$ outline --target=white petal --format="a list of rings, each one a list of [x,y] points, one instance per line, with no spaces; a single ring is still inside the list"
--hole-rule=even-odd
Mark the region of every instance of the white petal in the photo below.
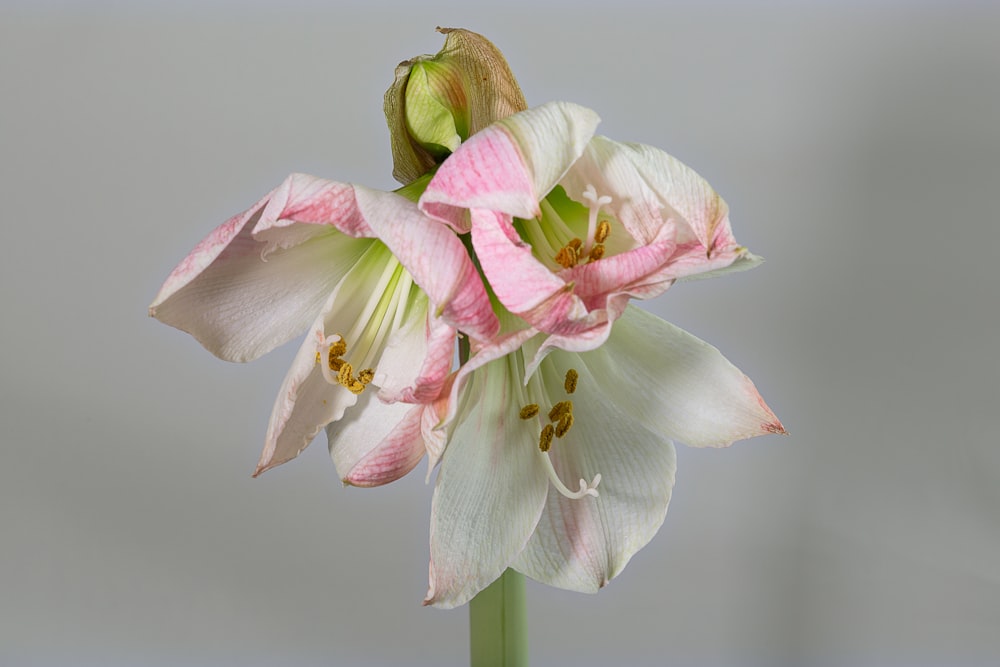
[[[601,348],[580,355],[583,362],[606,389],[607,396],[628,417],[654,431],[691,446],[722,447],[741,439],[771,433],[784,433],[783,427],[762,399],[751,381],[713,346],[643,310],[630,305],[615,324],[607,341]]]
[[[676,453],[669,439],[624,416],[609,396],[613,390],[603,378],[595,378],[574,354],[555,350],[540,366],[538,373],[548,387],[559,387],[560,391],[548,391],[552,400],[564,400],[560,394],[566,371],[574,367],[579,373],[577,388],[570,398],[573,402],[574,424],[565,437],[553,441],[550,453],[557,474],[567,485],[575,488],[576,481],[602,474],[597,498],[570,499],[559,493],[549,492],[546,508],[530,541],[512,567],[545,584],[582,592],[595,592],[623,569],[631,557],[653,537],[664,520],[676,472]]]
[[[571,198],[582,202],[582,192],[589,185],[594,186],[599,194],[612,197],[612,202],[607,207],[623,224],[632,236],[645,245],[657,237],[662,226],[670,218],[685,223],[705,255],[705,249],[713,250],[717,242],[729,245],[732,241],[728,220],[728,207],[710,185],[691,168],[663,151],[645,145],[616,142],[601,136],[595,136],[580,159],[560,183]]]
[[[250,233],[259,212],[238,233],[214,248],[215,255],[196,271],[186,271],[183,281],[174,280],[173,273],[150,309],[151,314],[162,321],[190,333],[213,354],[230,361],[250,361],[300,334],[312,322],[335,286],[375,241],[350,238],[329,227],[300,244],[261,257],[268,244],[255,240]]]
[[[316,335],[309,335],[303,342],[281,386],[272,411],[265,438],[265,445],[254,476],[294,458],[307,447],[325,425],[342,417],[345,410],[357,402],[358,397],[343,387],[330,384],[324,378],[316,361]],[[314,330],[322,326],[321,318],[314,326]]]
[[[522,406],[530,402],[517,372],[510,367],[515,357],[511,355],[491,363],[476,371],[466,385],[456,426],[442,460],[432,502],[430,586],[425,604],[448,608],[463,604],[497,578],[525,546],[541,514],[548,488],[546,472],[538,460],[538,427],[535,420],[525,421],[518,416]]]

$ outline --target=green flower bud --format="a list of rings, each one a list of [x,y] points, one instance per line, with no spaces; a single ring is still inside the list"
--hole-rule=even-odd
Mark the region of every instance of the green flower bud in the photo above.
[[[394,165],[393,176],[405,185],[432,170],[472,134],[500,119],[527,108],[523,94],[501,52],[490,42],[479,34],[461,29],[437,28],[446,38],[444,46],[438,54],[421,56],[402,63],[396,68],[395,80],[385,94],[384,110],[389,128]]]

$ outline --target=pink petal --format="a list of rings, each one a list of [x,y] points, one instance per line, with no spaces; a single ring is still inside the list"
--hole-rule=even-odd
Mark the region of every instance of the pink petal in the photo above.
[[[331,456],[344,483],[356,486],[371,487],[386,484],[401,478],[413,469],[426,454],[421,429],[424,405],[386,404],[366,391],[356,408],[350,411],[345,418],[327,426]]]
[[[556,184],[581,154],[599,122],[598,116],[592,111],[569,103],[557,102],[543,105],[508,117],[475,134],[442,164],[420,199],[420,206],[423,211],[451,225],[458,232],[468,232],[470,225],[465,213],[466,209],[484,209],[506,213],[514,217],[530,218],[540,215],[539,202]]]
[[[412,313],[397,330],[392,333],[379,362],[379,370],[374,381],[380,387],[378,397],[385,402],[427,403],[436,399],[441,393],[451,369],[454,357],[457,330],[425,310],[421,315],[419,310],[411,307]]]
[[[575,295],[573,286],[551,271],[534,257],[530,246],[521,241],[508,216],[500,213],[478,210],[472,213],[473,226],[472,239],[476,254],[485,275],[500,302],[511,311],[543,331],[586,317],[587,311],[581,299]]]
[[[451,325],[478,338],[490,338],[498,332],[499,325],[480,277],[461,240],[452,230],[422,214],[414,203],[399,195],[375,191],[355,185],[357,209],[370,225],[372,230],[388,247],[428,295],[442,318]]]

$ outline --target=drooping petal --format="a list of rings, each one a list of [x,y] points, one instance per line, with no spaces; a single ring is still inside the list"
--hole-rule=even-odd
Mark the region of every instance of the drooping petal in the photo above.
[[[348,236],[371,238],[377,236],[356,204],[355,185],[332,181],[306,174],[296,173],[290,175],[273,193],[254,232],[254,237],[278,247],[286,247],[289,242],[297,242],[319,232],[311,225],[332,226]]]
[[[382,402],[371,392],[364,392],[357,405],[340,420],[326,426],[331,456],[339,474],[345,484],[368,487],[381,485],[397,480],[412,470],[426,454],[421,429],[424,406]]]
[[[451,225],[456,231],[466,232],[470,229],[465,209],[484,209],[506,213],[514,217],[531,218],[540,215],[539,202],[559,181],[584,150],[599,121],[597,114],[590,110],[570,103],[553,102],[509,116],[475,134],[465,142],[442,164],[420,199],[421,210]]]
[[[785,433],[782,425],[760,396],[752,382],[714,347],[653,315],[633,306],[620,317],[603,347],[579,356],[592,375],[615,388],[607,393],[628,418],[670,438],[691,446],[723,447],[741,439],[772,433]]]
[[[340,183],[304,174],[293,174],[274,192],[253,232],[254,238],[266,243],[266,254],[295,245],[318,235],[329,225],[350,237],[377,238],[387,245],[430,297],[442,316],[452,325],[481,337],[495,335],[497,325],[484,288],[462,243],[451,230],[421,213],[415,204],[399,194],[378,191],[356,185]]]
[[[547,357],[538,372],[547,387],[561,386],[567,371],[571,368],[579,372],[577,388],[573,395],[575,423],[564,437],[553,442],[550,453],[556,473],[564,480],[589,479],[600,472],[599,496],[570,499],[559,493],[549,492],[545,510],[529,543],[512,565],[515,569],[543,583],[580,592],[595,592],[619,573],[635,553],[652,539],[664,520],[676,472],[676,453],[670,440],[637,422],[622,418],[608,381],[619,382],[618,378],[594,377],[576,354],[557,351]]]
[[[318,228],[319,234],[286,243],[286,248],[272,253],[264,260],[262,256],[268,246],[252,236],[271,194],[246,212],[224,223],[198,245],[171,273],[150,308],[151,316],[190,333],[213,354],[228,361],[249,361],[300,334],[313,320],[334,287],[373,242],[366,239],[352,239],[327,228]]]
[[[277,397],[268,428],[264,449],[255,475],[296,457],[325,425],[343,418],[344,410],[357,402],[357,396],[344,387],[327,379],[321,365],[328,362],[322,343],[331,335],[340,335],[348,347],[343,361],[351,363],[356,372],[372,366],[375,372],[383,371],[378,365],[390,334],[402,321],[413,284],[407,273],[384,246],[375,243],[335,288],[302,346]],[[390,374],[394,369],[383,369]]]
[[[357,403],[358,397],[343,387],[328,383],[319,369],[316,359],[317,341],[314,335],[307,336],[299,350],[279,390],[269,422],[265,438],[265,445],[254,473],[255,477],[266,471],[294,458],[307,447],[326,424],[341,419],[345,411]],[[314,330],[322,331],[322,317],[314,326]]]
[[[508,356],[477,369],[463,395],[459,418],[441,462],[432,503],[430,546],[430,584],[425,604],[448,608],[463,604],[497,578],[524,547],[535,528],[544,504],[548,485],[546,473],[538,461],[537,426],[519,418],[520,407],[529,402],[517,371],[509,366],[514,357]]]

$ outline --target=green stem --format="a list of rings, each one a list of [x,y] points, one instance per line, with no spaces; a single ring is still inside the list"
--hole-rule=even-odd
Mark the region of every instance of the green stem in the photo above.
[[[479,593],[469,604],[471,661],[471,667],[526,667],[528,663],[525,576],[508,568],[495,582]]]

